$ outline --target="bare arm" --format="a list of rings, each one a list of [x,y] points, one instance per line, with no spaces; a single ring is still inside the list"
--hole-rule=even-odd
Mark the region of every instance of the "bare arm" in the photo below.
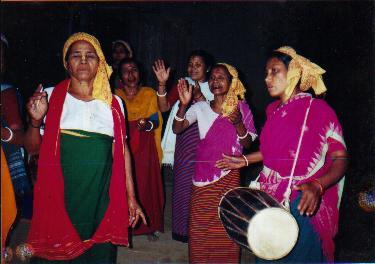
[[[7,142],[14,145],[20,146],[24,146],[24,135],[25,135],[22,121],[20,116],[17,99],[16,89],[11,88],[1,92],[1,102],[2,100],[1,109],[1,113],[2,119],[6,121],[8,127],[1,127],[1,137],[2,141]]]
[[[260,151],[256,151],[245,156],[246,155],[240,156],[230,156],[223,154],[223,159],[217,161],[215,166],[218,168],[225,170],[238,169],[247,166],[247,164],[252,164],[257,163],[263,161],[263,157]]]
[[[326,189],[330,187],[339,181],[343,176],[346,170],[348,162],[348,156],[346,151],[340,150],[331,153],[331,158],[333,162],[326,174],[317,179],[295,187],[293,189],[302,191],[302,195],[301,200],[298,206],[298,211],[299,209],[301,215],[305,213],[310,216],[314,214],[319,207],[320,199]]]
[[[145,225],[147,224],[144,213],[143,212],[136,199],[135,194],[132,171],[131,160],[131,156],[128,147],[127,143],[125,141],[125,163],[126,183],[127,195],[129,211],[129,225],[133,227],[135,227],[135,226],[139,220],[140,216]]]
[[[243,125],[242,115],[239,109],[237,107],[228,117],[229,121],[232,123],[236,130],[237,135],[240,143],[243,147],[247,149],[250,148],[252,141],[251,135],[248,132],[244,124]]]

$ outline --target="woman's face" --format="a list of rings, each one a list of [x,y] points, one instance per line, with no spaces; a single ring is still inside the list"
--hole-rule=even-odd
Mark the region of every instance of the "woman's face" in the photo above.
[[[135,63],[126,63],[121,65],[121,78],[125,85],[125,86],[130,87],[138,87],[140,79],[139,69]]]
[[[202,57],[198,56],[192,56],[189,60],[187,70],[189,77],[190,77],[195,81],[204,82],[206,78],[206,72],[207,68]]]
[[[70,50],[67,62],[67,68],[69,73],[71,77],[76,79],[80,81],[90,81],[94,79],[96,75],[98,69],[99,63],[99,59],[97,54],[93,46],[89,43],[85,41],[80,40],[80,41],[75,42],[70,46]]]
[[[113,63],[117,65],[121,60],[128,57],[128,53],[126,49],[123,44],[118,43],[116,44],[115,45],[112,54]]]
[[[231,82],[227,72],[221,67],[216,67],[212,69],[208,82],[210,90],[214,95],[224,95],[228,92]]]
[[[266,68],[265,71],[266,76],[265,81],[268,91],[271,97],[282,97],[287,87],[287,72],[288,72],[287,68],[284,63],[280,60],[276,58],[270,58],[267,62]]]

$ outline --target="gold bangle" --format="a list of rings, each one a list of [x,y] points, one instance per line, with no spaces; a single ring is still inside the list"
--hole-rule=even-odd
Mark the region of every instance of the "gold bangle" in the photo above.
[[[244,159],[246,163],[246,166],[250,165],[249,164],[249,163],[245,155],[242,155],[242,156]]]
[[[317,179],[313,179],[313,182],[317,182],[319,186],[320,190],[320,195],[323,196],[324,192],[324,188],[321,182]]]

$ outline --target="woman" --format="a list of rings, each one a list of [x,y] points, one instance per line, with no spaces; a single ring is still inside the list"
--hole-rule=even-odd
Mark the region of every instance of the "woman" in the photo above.
[[[128,246],[128,226],[135,226],[140,217],[145,222],[144,215],[135,198],[129,152],[125,140],[126,136],[124,115],[120,99],[111,93],[108,78],[111,72],[106,62],[98,40],[87,33],[74,33],[65,43],[63,50],[63,63],[71,78],[61,82],[56,87],[43,91],[40,86],[26,104],[30,119],[25,145],[31,154],[40,152],[34,198],[34,210],[28,240],[34,255],[42,259],[34,259],[38,264],[44,259],[83,263],[116,263],[116,248],[114,244]],[[40,128],[45,119],[45,129]]]
[[[295,247],[289,255],[279,261],[282,262],[317,262],[327,261],[332,262],[334,255],[334,244],[333,239],[337,231],[338,223],[338,215],[339,189],[338,182],[343,175],[347,164],[347,155],[341,127],[334,112],[325,101],[318,99],[312,99],[311,95],[304,92],[311,88],[318,96],[326,91],[321,75],[326,71],[298,54],[291,47],[281,47],[270,55],[266,67],[266,83],[269,94],[279,99],[267,106],[267,120],[263,128],[260,138],[260,151],[247,155],[246,160],[241,157],[232,157],[224,155],[224,159],[217,161],[217,167],[223,169],[231,169],[243,167],[250,163],[262,161],[264,166],[259,176],[260,188],[281,202],[290,194],[291,206],[291,212],[296,219],[300,229],[299,239]],[[291,194],[287,192],[289,181],[289,175],[293,175]],[[299,149],[297,144],[302,133],[302,139]],[[305,115],[307,119],[303,127]]]
[[[122,40],[117,40],[112,43],[112,67],[113,73],[111,77],[110,78],[111,87],[119,88],[123,88],[123,86],[117,74],[118,70],[118,66],[121,60],[125,59],[126,58],[132,58],[133,56],[133,52],[130,46],[126,41]]]
[[[192,177],[194,173],[194,163],[197,146],[199,139],[198,125],[195,123],[182,133],[176,136],[172,130],[172,126],[174,118],[179,106],[177,86],[174,86],[168,95],[166,91],[166,83],[169,77],[170,68],[166,69],[162,60],[157,60],[153,67],[156,76],[159,82],[158,91],[158,104],[161,111],[164,112],[171,110],[162,141],[163,155],[163,163],[166,169],[173,167],[173,182],[172,205],[172,239],[186,243],[188,240],[188,230],[189,208],[192,186]],[[201,101],[209,101],[213,100],[213,95],[208,87],[207,74],[212,65],[213,58],[203,50],[197,50],[190,53],[187,66],[187,72],[189,77],[184,78],[189,84],[194,85],[193,94],[194,99],[192,104]]]
[[[118,70],[120,79],[124,85],[124,89],[116,89],[116,94],[122,98],[125,102],[128,117],[130,150],[134,161],[134,169],[138,196],[141,204],[148,218],[148,226],[142,225],[136,228],[132,233],[136,235],[147,234],[150,241],[157,240],[156,231],[164,231],[163,213],[164,209],[164,201],[163,184],[160,169],[162,154],[160,143],[161,137],[162,118],[157,105],[156,93],[151,87],[142,87],[140,81],[140,70],[139,65],[134,59],[125,59],[120,62]]]
[[[218,64],[213,67],[209,79],[209,87],[214,96],[214,100],[209,103],[205,101],[198,102],[186,110],[192,98],[192,86],[187,87],[185,80],[179,80],[178,87],[180,102],[178,111],[174,117],[173,130],[176,134],[180,133],[197,121],[200,139],[197,150],[190,212],[189,235],[189,261],[193,263],[239,263],[239,247],[227,235],[219,219],[217,210],[221,197],[230,189],[240,185],[239,170],[225,171],[215,168],[215,161],[224,153],[241,154],[243,146],[248,148],[256,136],[252,115],[248,105],[243,101],[245,90],[241,82],[238,78],[238,74],[235,68],[226,64]]]
[[[8,64],[9,47],[8,42],[4,35],[1,34],[0,50],[1,54],[1,68],[0,66],[1,74],[1,132],[2,138],[1,142],[4,153],[7,160],[13,185],[17,200],[18,207],[21,208],[26,204],[27,196],[31,191],[31,185],[26,170],[24,162],[24,150],[22,147],[24,143],[24,132],[23,115],[24,109],[22,105],[22,97],[18,88],[11,84],[9,76],[10,74]],[[24,213],[25,209],[20,211]]]

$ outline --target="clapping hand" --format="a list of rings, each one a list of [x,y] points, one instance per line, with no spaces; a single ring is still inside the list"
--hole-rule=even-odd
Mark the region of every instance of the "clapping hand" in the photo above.
[[[239,109],[238,108],[237,106],[232,113],[228,116],[229,121],[234,125],[236,125],[240,124],[241,121],[242,123],[242,115]]]

